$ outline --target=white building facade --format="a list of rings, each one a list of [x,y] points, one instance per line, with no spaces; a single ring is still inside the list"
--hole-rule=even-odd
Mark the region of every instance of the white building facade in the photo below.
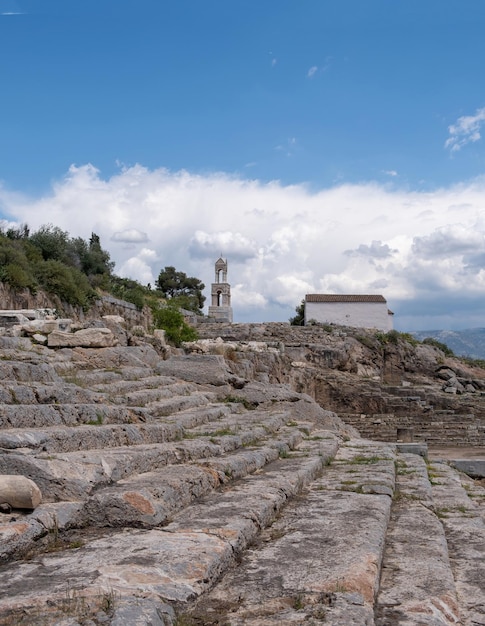
[[[393,329],[393,313],[388,309],[386,300],[382,295],[322,294],[306,294],[305,299],[305,312],[304,319],[305,325],[312,321],[320,323],[331,323],[345,326],[376,329],[386,332]]]

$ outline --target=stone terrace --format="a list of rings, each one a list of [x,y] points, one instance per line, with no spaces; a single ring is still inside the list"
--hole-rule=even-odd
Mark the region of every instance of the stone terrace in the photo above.
[[[419,456],[399,453],[395,443],[367,440],[298,388],[300,366],[286,379],[278,351],[261,345],[221,351],[227,355],[177,353],[165,361],[149,343],[112,348],[51,350],[32,344],[28,339],[0,338],[0,473],[26,475],[41,487],[44,502],[32,512],[16,510],[0,513],[0,624],[77,626],[138,624],[157,626],[307,624],[362,626],[485,624],[485,489],[443,462],[428,463]]]

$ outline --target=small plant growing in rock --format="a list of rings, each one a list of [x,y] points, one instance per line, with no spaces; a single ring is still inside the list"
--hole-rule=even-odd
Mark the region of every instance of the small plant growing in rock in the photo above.
[[[299,593],[295,596],[293,603],[293,607],[295,610],[299,610],[303,609],[305,605],[304,602],[304,598],[303,594]]]
[[[96,419],[94,420],[90,420],[86,423],[89,425],[99,426],[103,424],[104,418],[103,414],[100,412],[96,412]]]
[[[237,396],[229,395],[224,400],[224,402],[229,403],[239,403],[243,405],[247,410],[252,410],[256,408],[254,404],[249,401],[245,398]]]

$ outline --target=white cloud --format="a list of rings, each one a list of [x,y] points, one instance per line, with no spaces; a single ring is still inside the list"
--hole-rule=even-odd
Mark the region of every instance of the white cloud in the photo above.
[[[124,262],[118,269],[118,272],[120,276],[134,279],[145,285],[149,283],[153,285],[156,277],[153,274],[152,269],[148,263],[144,262],[142,258],[138,257],[131,257]]]
[[[307,77],[309,78],[313,78],[315,74],[316,74],[318,70],[318,66],[314,65],[315,66],[310,67],[308,71],[307,72]]]
[[[238,232],[234,233],[229,231],[209,233],[202,231],[197,231],[192,238],[189,245],[189,254],[194,257],[214,259],[220,255],[225,256],[230,255],[233,260],[244,261],[253,257],[257,254],[257,244]]]
[[[398,172],[395,170],[384,170],[383,173],[389,176],[394,177],[398,176]]]
[[[111,240],[115,242],[132,243],[144,243],[149,240],[147,234],[134,228],[116,232],[112,235]]]
[[[106,180],[92,164],[72,168],[44,197],[30,198],[0,187],[0,204],[7,224],[27,223],[33,231],[43,224],[52,223],[73,235],[89,239],[93,231],[100,236],[102,246],[109,251],[117,273],[152,285],[162,268],[170,264],[207,284],[206,297],[214,276],[214,262],[221,253],[228,259],[235,321],[288,320],[306,292],[383,293],[395,314],[395,326],[403,330],[440,327],[445,309],[447,322],[457,327],[470,326],[468,320],[475,320],[485,287],[485,178],[425,193],[371,183],[338,185],[314,191],[303,185],[293,185],[238,178],[221,173],[197,175],[184,171],[150,170],[139,165],[124,168]]]
[[[445,147],[450,149],[453,152],[458,151],[467,144],[475,142],[481,139],[480,129],[485,120],[485,107],[477,109],[474,115],[470,116],[463,116],[459,118],[456,123],[448,126],[449,136],[445,143]]]

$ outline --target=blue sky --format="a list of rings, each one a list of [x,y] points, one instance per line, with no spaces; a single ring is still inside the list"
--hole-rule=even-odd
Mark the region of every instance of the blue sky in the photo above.
[[[395,326],[403,330],[484,326],[485,246],[485,149],[481,134],[485,120],[485,3],[481,0],[136,0],[0,0],[0,216],[8,223],[27,222],[33,229],[50,222],[78,237],[97,231],[121,273],[151,283],[165,265],[173,265],[211,284],[214,262],[221,252],[228,257],[235,321],[286,320],[306,292],[383,293],[395,313]]]

